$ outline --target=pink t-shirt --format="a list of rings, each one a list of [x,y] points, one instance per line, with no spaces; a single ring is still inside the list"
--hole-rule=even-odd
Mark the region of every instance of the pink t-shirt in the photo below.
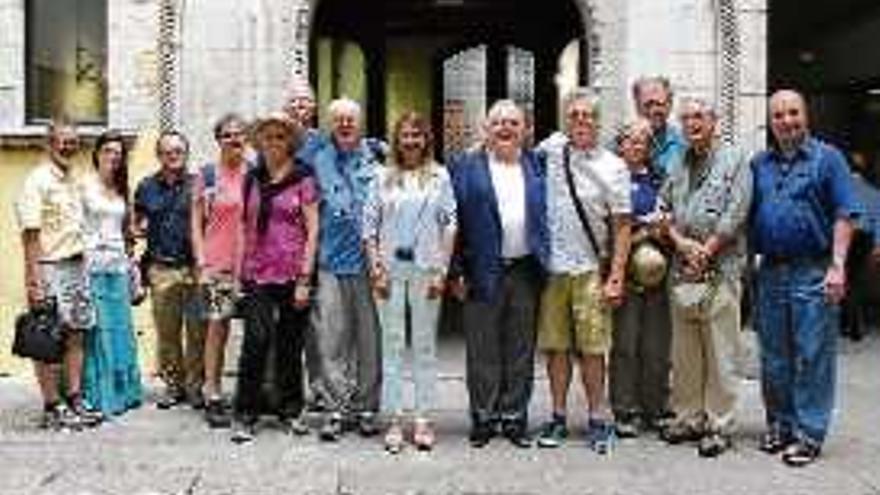
[[[204,271],[208,274],[233,273],[237,257],[238,238],[243,212],[243,184],[247,167],[243,164],[235,168],[216,166],[215,187],[204,189],[203,177],[199,177],[199,191],[201,195],[205,214],[203,252]]]
[[[249,194],[244,233],[244,258],[242,280],[259,284],[284,284],[295,280],[303,271],[302,266],[307,234],[307,229],[303,206],[317,202],[317,192],[313,178],[307,177],[289,185],[272,199],[266,230],[262,235],[258,231],[258,217],[260,205],[260,195],[255,181]]]

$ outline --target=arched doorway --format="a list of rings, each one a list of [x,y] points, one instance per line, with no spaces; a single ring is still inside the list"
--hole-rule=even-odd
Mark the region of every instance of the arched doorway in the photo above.
[[[476,135],[476,122],[488,103],[499,98],[513,98],[527,109],[539,138],[556,127],[559,93],[557,88],[560,54],[574,41],[580,40],[578,53],[587,53],[584,19],[574,0],[557,0],[512,2],[508,0],[384,0],[380,2],[363,2],[355,0],[321,0],[313,4],[310,49],[310,76],[322,101],[345,94],[361,98],[365,105],[367,131],[373,135],[386,136],[394,120],[404,109],[414,109],[430,116],[438,133],[438,153],[470,144]],[[574,72],[582,82],[588,80],[587,57],[569,57],[569,62],[577,65]],[[351,51],[362,51],[363,66],[353,62]]]

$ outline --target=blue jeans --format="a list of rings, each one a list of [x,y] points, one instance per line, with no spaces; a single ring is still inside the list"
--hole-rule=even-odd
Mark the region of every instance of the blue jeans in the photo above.
[[[791,263],[764,263],[758,273],[757,322],[761,348],[762,388],[768,425],[787,435],[793,435],[820,444],[825,440],[834,401],[836,357],[836,341],[839,329],[839,307],[826,301],[823,283],[828,264],[816,261],[803,261]]]
[[[412,263],[400,263],[392,267],[389,279],[389,299],[379,301],[378,310],[382,328],[383,372],[382,401],[383,410],[392,415],[400,414],[403,409],[403,356],[406,345],[406,306],[411,308],[411,333],[413,356],[412,371],[415,388],[414,411],[417,417],[423,417],[435,408],[436,369],[436,350],[437,328],[441,298],[428,299],[428,287],[435,274],[417,267]]]

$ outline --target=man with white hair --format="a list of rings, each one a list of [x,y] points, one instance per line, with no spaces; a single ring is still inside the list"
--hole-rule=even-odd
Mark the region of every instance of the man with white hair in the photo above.
[[[312,320],[321,362],[321,382],[327,401],[327,411],[319,435],[324,441],[337,441],[343,431],[343,421],[354,422],[362,436],[377,434],[376,413],[379,407],[380,377],[380,336],[362,241],[362,212],[372,183],[375,179],[378,159],[361,134],[361,110],[359,104],[347,98],[341,98],[329,103],[331,131],[328,136],[320,135],[308,159],[308,165],[314,173],[320,192],[320,224],[317,281],[317,303]]]
[[[485,148],[462,155],[450,167],[459,216],[460,245],[450,271],[459,295],[466,299],[463,312],[467,352],[467,380],[472,427],[469,443],[476,448],[484,447],[499,430],[518,448],[532,445],[527,433],[529,404],[533,383],[535,324],[543,261],[547,251],[544,178],[537,156],[522,149],[526,130],[523,112],[511,100],[501,100],[492,106],[487,116]]]
[[[542,294],[538,325],[538,346],[546,356],[553,410],[551,419],[543,427],[537,444],[542,447],[558,447],[567,436],[566,405],[574,359],[578,363],[588,408],[587,441],[593,450],[603,455],[612,447],[614,427],[606,399],[606,357],[611,345],[611,309],[622,302],[630,240],[630,179],[628,170],[623,160],[598,145],[598,101],[588,89],[577,89],[565,99],[566,132],[553,135],[538,146],[547,156],[547,209],[550,244],[549,276]]]
[[[748,162],[742,153],[719,142],[715,135],[717,119],[712,105],[699,98],[687,98],[680,105],[680,118],[688,146],[680,162],[674,164],[661,193],[662,201],[669,210],[668,233],[675,250],[671,276],[670,291],[673,338],[672,349],[673,375],[670,401],[675,418],[660,435],[668,442],[698,441],[698,453],[704,457],[717,457],[730,447],[737,396],[737,381],[734,371],[740,321],[741,276],[746,260],[745,228],[752,194],[752,176]]]

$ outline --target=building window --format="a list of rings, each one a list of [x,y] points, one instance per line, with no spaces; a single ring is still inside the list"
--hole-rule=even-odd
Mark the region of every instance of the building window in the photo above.
[[[106,67],[107,51],[107,0],[26,0],[26,24],[27,34],[26,117],[28,123],[40,123],[62,114],[81,123],[104,123],[106,119],[107,95]]]

